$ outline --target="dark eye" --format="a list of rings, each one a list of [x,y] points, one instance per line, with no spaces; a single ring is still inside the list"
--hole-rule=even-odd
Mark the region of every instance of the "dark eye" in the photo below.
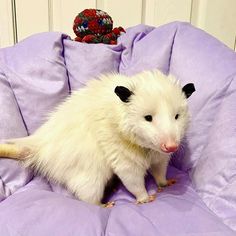
[[[175,120],[177,120],[179,118],[179,114],[176,114],[175,116]]]
[[[152,116],[151,115],[147,115],[143,117],[146,119],[144,120],[151,122],[152,120]]]

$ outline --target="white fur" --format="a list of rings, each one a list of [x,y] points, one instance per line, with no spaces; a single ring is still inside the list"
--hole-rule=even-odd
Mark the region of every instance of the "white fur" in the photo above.
[[[117,74],[101,76],[100,80],[91,80],[87,85],[79,91],[75,92],[50,115],[49,120],[24,142],[33,150],[25,162],[27,166],[31,166],[44,175],[64,185],[80,199],[93,204],[100,204],[105,185],[114,173],[118,175],[128,190],[135,196],[138,201],[147,201],[148,195],[144,185],[144,178],[146,171],[150,168],[158,184],[166,184],[166,170],[169,159],[169,155],[161,151],[160,147],[162,143],[174,142],[179,143],[183,137],[188,121],[187,103],[181,87],[175,79],[155,71],[153,72],[146,72],[130,77]],[[124,86],[133,92],[128,103],[122,102],[114,91],[116,86]],[[145,121],[144,115],[153,115],[153,122]],[[175,114],[180,113],[179,119],[175,121]]]

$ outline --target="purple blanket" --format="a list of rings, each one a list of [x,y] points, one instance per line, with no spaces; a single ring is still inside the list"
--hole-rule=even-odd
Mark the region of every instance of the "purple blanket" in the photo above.
[[[197,92],[188,100],[192,121],[184,142],[184,148],[174,154],[168,172],[168,176],[177,178],[177,183],[158,194],[157,199],[150,204],[135,205],[133,196],[121,186],[110,198],[116,201],[116,206],[111,209],[105,209],[76,200],[64,189],[39,176],[35,176],[28,170],[23,169],[15,160],[0,159],[0,235],[47,236],[55,235],[60,236],[73,235],[92,236],[96,235],[119,236],[147,235],[152,236],[167,236],[171,235],[182,236],[231,236],[236,235],[236,102],[236,54],[214,38],[188,24],[176,22],[156,28],[140,25],[129,29],[119,40],[118,45],[84,44],[72,41],[68,36],[58,33],[45,33],[32,36],[12,47],[0,49],[0,139],[28,136],[45,121],[45,115],[67,96],[71,90],[80,89],[90,78],[105,72],[115,71],[126,74],[133,74],[143,70],[157,68],[166,73],[173,73],[183,84],[194,82]],[[152,178],[148,176],[145,183],[150,194],[157,190]]]

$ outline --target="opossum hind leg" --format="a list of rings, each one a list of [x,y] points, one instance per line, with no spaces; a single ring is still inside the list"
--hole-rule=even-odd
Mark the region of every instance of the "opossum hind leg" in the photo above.
[[[108,208],[113,206],[115,204],[112,202],[102,203],[103,196],[104,194],[104,190],[107,182],[105,178],[103,178],[103,176],[97,174],[93,175],[90,173],[83,174],[82,173],[78,174],[75,178],[71,178],[69,182],[66,184],[69,190],[74,193],[74,194],[78,199],[91,204],[97,205],[102,207],[106,207]]]

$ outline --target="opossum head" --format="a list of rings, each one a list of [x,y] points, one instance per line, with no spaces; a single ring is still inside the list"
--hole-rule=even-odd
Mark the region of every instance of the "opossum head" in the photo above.
[[[159,72],[146,72],[127,79],[128,81],[126,85],[117,86],[114,93],[118,96],[120,104],[121,122],[119,127],[122,131],[121,132],[133,142],[143,147],[164,153],[170,153],[177,150],[184,135],[189,121],[189,114],[187,104],[187,98],[191,96],[195,89],[193,84],[187,84],[182,88],[179,83],[173,77],[164,75]]]

